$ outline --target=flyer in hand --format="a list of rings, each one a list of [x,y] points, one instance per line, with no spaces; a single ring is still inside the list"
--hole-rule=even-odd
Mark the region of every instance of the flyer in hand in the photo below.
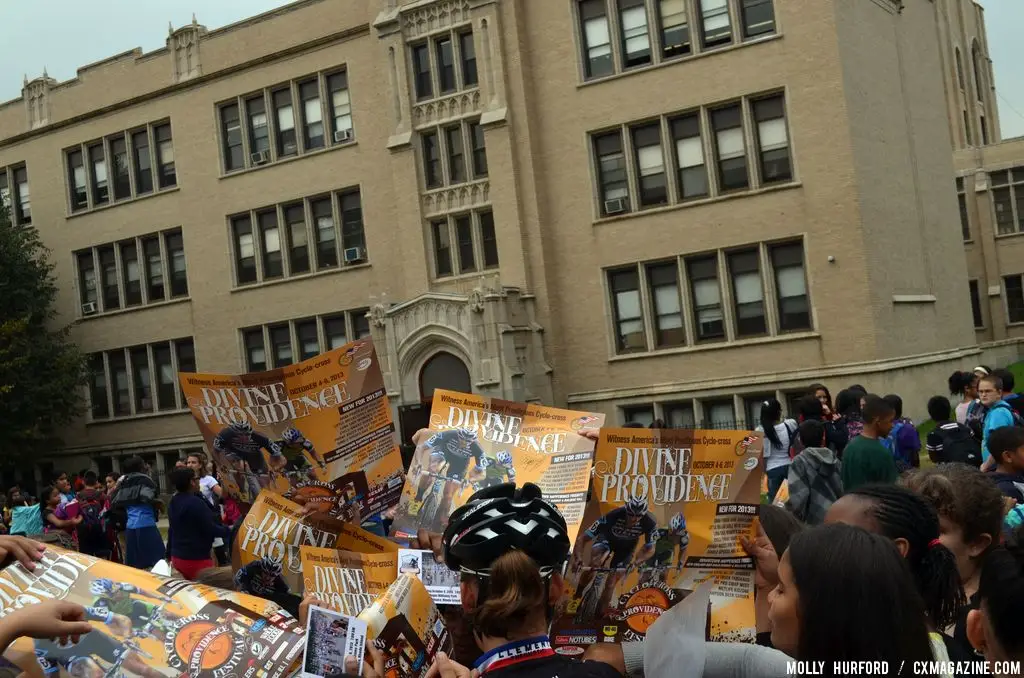
[[[335,678],[345,673],[345,657],[361,657],[365,652],[367,629],[366,623],[360,619],[316,606],[309,606],[306,633],[306,643],[301,674],[302,678]]]
[[[442,533],[452,511],[465,503],[476,490],[506,482],[535,483],[542,489],[544,496],[562,511],[573,538],[581,523],[590,476],[594,442],[579,433],[585,429],[598,429],[604,423],[604,415],[552,408],[448,391],[438,389],[434,392],[430,421],[430,433],[418,441],[391,532],[398,539],[412,539],[419,528]]]
[[[289,674],[300,660],[305,633],[296,620],[274,603],[255,597],[159,576],[49,545],[32,573],[16,562],[0,572],[0,617],[20,607],[55,598],[83,605],[94,630],[67,646],[54,641],[19,638],[3,654],[4,663],[16,666],[25,677],[36,678],[61,673],[82,678],[129,675],[144,678],[221,678],[226,676],[276,678]]]
[[[354,616],[370,605],[379,595],[383,594],[394,580],[398,566],[398,554],[393,552],[372,554],[307,546],[302,546],[300,550],[305,593],[316,595],[329,608],[345,615]]]
[[[576,540],[567,577],[568,595],[562,602],[551,633],[552,643],[566,654],[580,653],[589,643],[640,640],[659,615],[683,599],[702,582],[712,580],[711,636],[714,640],[754,642],[754,561],[740,547],[740,536],[753,537],[760,499],[762,435],[736,431],[602,429],[596,455],[593,495],[586,512],[586,528]]]
[[[413,575],[422,582],[436,604],[443,605],[461,605],[460,573],[449,568],[443,562],[439,562],[431,550],[402,549],[398,553],[398,573]]]
[[[411,575],[399,574],[396,580],[374,603],[360,613],[359,617],[368,624],[368,634],[385,658],[385,676],[401,678],[421,678],[427,673],[437,652],[442,651],[450,655],[452,648],[452,639],[437,608],[423,584]]]
[[[220,470],[221,484],[229,494],[250,505],[263,488],[274,489],[300,504],[314,503],[324,513],[356,524],[397,504],[404,478],[402,462],[380,367],[371,341],[368,337],[296,364],[264,372],[236,375],[180,373],[180,384],[194,418]]]

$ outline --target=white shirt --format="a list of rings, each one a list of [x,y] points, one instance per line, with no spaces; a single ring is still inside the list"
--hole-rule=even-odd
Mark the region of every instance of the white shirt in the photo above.
[[[211,475],[205,475],[199,481],[200,489],[205,500],[212,505],[216,505],[216,496],[213,489],[218,486],[217,480]]]
[[[781,445],[776,445],[765,436],[764,443],[764,456],[766,463],[766,470],[770,470],[787,465],[791,462],[790,455],[790,449],[795,439],[798,426],[794,419],[785,419],[782,423],[776,424],[774,428]],[[756,430],[762,432],[763,428],[759,425]]]

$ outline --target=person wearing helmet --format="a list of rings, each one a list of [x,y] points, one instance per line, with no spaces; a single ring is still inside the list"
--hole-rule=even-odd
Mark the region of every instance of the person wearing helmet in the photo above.
[[[246,421],[233,421],[214,438],[213,445],[215,450],[225,455],[228,460],[237,466],[236,477],[240,488],[247,488],[250,495],[250,500],[254,501],[263,486],[269,484],[270,478],[266,461],[263,455],[265,449],[273,459],[281,456],[280,448],[266,436],[254,430],[250,422]]]
[[[153,593],[128,583],[116,582],[106,578],[97,578],[90,582],[90,592],[94,598],[90,609],[110,612],[112,616],[106,623],[115,629],[142,628],[151,618],[154,622],[151,627],[153,637],[162,640],[165,633],[173,627],[173,622],[179,617],[161,609],[162,605],[172,601],[169,597]],[[147,601],[142,598],[159,601],[160,605]]]
[[[506,482],[516,482],[516,474],[511,453],[507,450],[501,450],[493,458],[485,456],[483,465],[475,468],[472,479],[476,490],[497,485]]]
[[[658,573],[663,577],[665,568],[673,564],[678,572],[685,564],[685,558],[689,540],[685,517],[682,513],[678,513],[670,519],[668,528],[658,530],[658,537],[655,543],[653,554],[645,565],[662,570]]]
[[[281,453],[280,457],[272,457],[276,471],[284,472],[293,478],[300,478],[304,476],[310,480],[317,480],[314,468],[309,459],[314,460],[322,471],[326,470],[326,464],[324,460],[316,451],[311,441],[307,439],[301,431],[293,427],[288,427],[282,432],[281,437],[276,443]]]
[[[540,489],[530,482],[517,489],[513,482],[490,487],[475,493],[466,504],[454,511],[442,538],[445,565],[461,574],[460,586],[462,606],[479,648],[483,653],[475,665],[476,672],[484,677],[520,678],[621,678],[621,674],[609,665],[595,661],[583,662],[556,654],[552,649],[547,634],[564,583],[561,574],[569,555],[570,543],[565,520],[555,506],[543,499]],[[460,674],[469,673],[465,667],[457,667]]]
[[[442,498],[435,514],[441,523],[447,518],[456,489],[466,477],[470,459],[475,460],[476,469],[486,468],[485,456],[475,432],[467,429],[450,429],[433,434],[424,444],[430,451],[429,473],[421,473],[415,501],[419,503],[436,478],[428,474],[444,475],[447,479],[444,484]],[[442,474],[440,470],[446,466],[446,472]]]

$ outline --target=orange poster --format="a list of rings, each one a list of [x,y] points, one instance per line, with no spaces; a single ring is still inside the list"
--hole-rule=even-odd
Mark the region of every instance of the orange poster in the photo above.
[[[392,417],[372,341],[365,338],[297,364],[265,372],[237,375],[180,373],[180,382],[192,414],[221,472],[221,483],[228,493],[246,504],[252,503],[263,487],[273,489],[301,504],[313,503],[332,516],[357,523],[396,504],[402,488],[403,469]]]
[[[348,616],[356,616],[367,607],[395,581],[398,565],[398,553],[392,552],[371,554],[308,546],[301,546],[300,553],[305,595],[314,594],[323,602],[325,607]]]
[[[393,527],[393,535],[399,539],[410,539],[420,527],[436,532],[442,532],[453,509],[464,504],[475,491],[504,482],[534,483],[540,486],[545,498],[561,509],[573,539],[582,519],[595,443],[579,433],[584,429],[598,429],[603,424],[604,415],[513,402],[438,389],[433,395],[429,434],[418,441]]]
[[[640,640],[659,615],[683,599],[702,582],[712,580],[711,636],[716,640],[754,642],[754,563],[740,547],[739,536],[753,537],[760,499],[762,435],[738,431],[602,429],[596,453],[593,495],[586,512],[586,528],[576,540],[567,577],[567,597],[562,601],[551,633],[552,643],[566,654],[580,653],[590,643]]]

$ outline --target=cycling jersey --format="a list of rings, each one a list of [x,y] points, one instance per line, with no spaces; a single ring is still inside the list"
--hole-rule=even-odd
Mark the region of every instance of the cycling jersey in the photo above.
[[[277,444],[272,442],[265,436],[257,432],[247,433],[225,427],[217,436],[214,441],[214,448],[224,453],[229,459],[242,458],[249,466],[249,470],[255,474],[268,473],[262,450],[266,449],[274,458],[280,456],[281,452]]]
[[[629,517],[624,506],[620,507],[597,519],[585,533],[591,539],[595,541],[595,547],[604,547],[613,552],[612,567],[621,567],[628,562],[641,535],[645,536],[645,543],[650,544],[656,541],[658,537],[657,523],[653,515],[649,512],[633,524],[629,524]]]
[[[481,656],[475,665],[482,677],[521,678],[622,678],[621,674],[608,664],[595,661],[585,662],[558,655],[552,650],[547,635],[534,638],[512,642],[494,649]]]
[[[454,479],[464,479],[470,458],[475,459],[478,466],[483,466],[484,453],[478,442],[474,441],[467,444],[462,440],[459,430],[453,429],[434,434],[426,443],[432,450],[440,450],[443,454],[448,465],[447,476]]]
[[[299,442],[293,443],[288,443],[282,440],[277,443],[280,451],[287,461],[286,470],[301,470],[311,465],[304,453],[308,451],[315,460],[314,447],[310,441],[303,439]]]
[[[515,469],[511,465],[506,467],[502,465],[495,459],[488,459],[488,463],[484,471],[485,473],[484,477],[480,483],[481,487],[489,487],[506,482],[505,478],[507,477],[507,482],[515,482],[516,476]]]
[[[655,544],[654,554],[651,559],[653,564],[666,565],[672,563],[678,546],[680,549],[685,548],[689,542],[689,538],[687,534],[679,535],[673,535],[666,531],[661,531],[660,535]]]
[[[50,639],[39,639],[34,641],[35,652],[38,663],[45,674],[57,674],[62,666],[67,668],[71,662],[78,658],[89,657],[111,664],[116,663],[123,653],[131,648],[123,641],[112,637],[95,627],[92,632],[81,636],[79,642],[75,643],[70,638],[68,643],[60,643]],[[90,608],[86,607],[86,619],[106,622],[110,613],[104,608]]]

